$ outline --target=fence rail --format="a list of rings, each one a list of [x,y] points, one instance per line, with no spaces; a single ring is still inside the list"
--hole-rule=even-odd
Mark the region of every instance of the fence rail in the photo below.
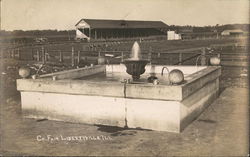
[[[73,46],[71,47],[71,51],[62,49],[50,49],[46,47],[39,45],[34,45],[30,47],[15,47],[11,49],[1,49],[1,54],[0,58],[12,58],[20,60],[33,61],[41,62],[45,63],[49,61],[52,61],[66,64],[77,65],[81,62],[91,63],[96,63],[99,56],[100,57],[104,57],[111,63],[119,63],[130,56],[130,50],[126,49],[125,50],[125,46],[120,48],[111,48],[112,44],[108,47],[105,46],[106,43],[100,43],[95,46],[91,45],[91,43],[86,44],[88,45],[83,45],[81,50],[77,49]],[[208,63],[206,56],[214,55],[219,52],[223,61],[248,61],[249,54],[244,51],[239,53],[234,53],[226,52],[220,53],[221,48],[226,48],[230,47],[233,51],[240,48],[239,44],[233,43],[229,43],[227,44],[212,44],[209,48],[219,48],[219,51],[213,52],[207,52],[207,47],[201,47],[182,49],[175,50],[153,49],[149,45],[149,47],[142,46],[142,57],[149,60],[155,64],[170,64],[174,65],[189,64],[196,64],[197,57],[201,56],[200,63],[202,66]],[[246,50],[245,46],[243,49]]]

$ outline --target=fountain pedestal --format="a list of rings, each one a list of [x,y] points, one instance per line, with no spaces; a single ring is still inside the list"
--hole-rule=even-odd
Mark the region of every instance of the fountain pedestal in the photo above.
[[[124,63],[127,69],[126,72],[131,75],[132,75],[132,77],[134,81],[139,79],[141,74],[143,74],[145,72],[145,68],[146,64],[150,61],[143,59],[142,60],[141,54],[140,47],[138,43],[136,41],[133,45],[131,52],[131,58],[124,60],[123,65]]]
[[[133,80],[137,80],[141,77],[139,76],[145,72],[145,67],[148,62],[147,60],[126,60],[122,63],[124,63],[126,67],[126,72],[131,75],[132,75]]]

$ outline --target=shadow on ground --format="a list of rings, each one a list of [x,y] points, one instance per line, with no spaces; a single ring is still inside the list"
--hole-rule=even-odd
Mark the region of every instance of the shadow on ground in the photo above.
[[[99,125],[94,125],[98,127],[97,130],[101,131],[102,132],[110,133],[111,136],[119,136],[134,135],[136,134],[138,130],[143,131],[153,131],[149,129],[136,128],[120,127],[113,126]],[[125,132],[128,131],[130,132]]]

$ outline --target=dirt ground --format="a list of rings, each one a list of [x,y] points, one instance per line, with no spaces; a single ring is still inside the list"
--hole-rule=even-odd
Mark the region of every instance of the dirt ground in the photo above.
[[[5,156],[22,155],[35,156],[33,155],[46,156],[133,156],[247,156],[249,145],[249,119],[248,92],[247,79],[243,77],[232,78],[224,77],[221,81],[221,92],[219,98],[211,105],[191,124],[180,133],[173,133],[156,131],[133,129],[124,129],[115,127],[101,126],[97,126],[82,124],[78,124],[54,121],[43,119],[38,120],[23,118],[21,111],[20,93],[16,91],[15,80],[17,70],[13,69],[6,72],[1,71],[2,88],[1,95],[1,132],[0,155]]]

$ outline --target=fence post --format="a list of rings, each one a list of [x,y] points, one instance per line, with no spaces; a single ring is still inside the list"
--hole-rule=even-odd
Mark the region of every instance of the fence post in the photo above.
[[[98,53],[98,57],[102,56],[101,55],[99,50]]]
[[[73,68],[74,64],[74,47],[72,46],[71,61],[71,65]]]
[[[77,65],[79,65],[80,61],[80,51],[78,51],[77,61]]]
[[[88,57],[86,56],[84,58],[84,60],[87,64],[88,60]]]
[[[179,65],[182,65],[182,53],[180,51],[179,56]]]
[[[11,49],[10,52],[11,58],[13,58],[13,49]]]
[[[151,64],[152,58],[152,47],[151,46],[149,47],[148,58]]]
[[[0,59],[4,59],[3,52],[2,48],[0,48]]]
[[[220,52],[219,54],[218,52],[217,57],[220,58],[221,56]]]
[[[11,58],[11,52],[12,51],[8,50],[9,58]]]
[[[15,58],[15,49],[12,49],[12,58]]]
[[[17,49],[14,49],[14,58],[17,58]]]
[[[49,61],[49,53],[48,49],[46,49],[45,53],[46,59],[46,61]]]
[[[31,54],[32,60],[35,60],[33,50],[33,44],[31,47]]]
[[[38,49],[36,52],[36,59],[39,63],[40,59],[40,54]]]
[[[105,43],[104,51],[107,51],[107,48],[108,46],[106,42]]]
[[[121,62],[125,61],[124,60],[124,54],[122,50],[121,55]]]
[[[202,48],[201,59],[201,64],[202,66],[206,65],[206,55],[205,57],[206,53],[205,48]]]
[[[235,43],[234,45],[236,50],[238,47],[238,43]]]
[[[18,47],[17,52],[18,58],[20,61],[21,56],[20,58],[20,51]]]
[[[45,51],[43,46],[42,48],[42,59],[43,65],[45,62]]]
[[[44,49],[44,57],[45,63],[47,60],[47,58],[46,49]]]
[[[59,56],[59,62],[61,62],[62,64],[63,60],[63,55],[61,50],[60,49]]]

